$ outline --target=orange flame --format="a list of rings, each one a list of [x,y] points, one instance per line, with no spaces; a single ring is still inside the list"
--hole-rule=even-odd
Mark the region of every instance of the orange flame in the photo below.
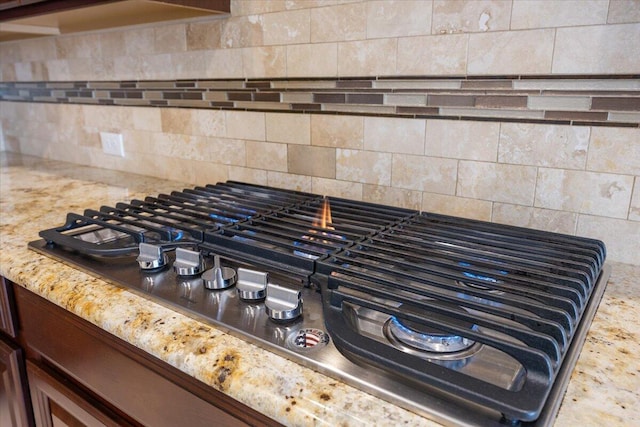
[[[334,227],[328,224],[332,224],[332,219],[330,205],[328,198],[324,196],[323,204],[321,209],[318,213],[319,218],[319,222],[314,223],[315,226],[319,226],[324,229],[329,229],[334,230]]]

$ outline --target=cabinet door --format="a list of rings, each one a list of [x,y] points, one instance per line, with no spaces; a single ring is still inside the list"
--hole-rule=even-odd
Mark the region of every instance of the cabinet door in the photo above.
[[[43,366],[39,366],[27,360],[27,369],[35,422],[38,427],[47,427],[114,426],[129,426],[133,425],[116,414],[105,411],[98,407],[99,403],[91,401],[82,391],[53,371]]]
[[[15,322],[16,315],[15,314],[15,301],[14,303],[12,288],[10,284],[4,277],[0,276],[0,332],[4,332],[12,338],[16,338],[16,330],[17,330]]]
[[[30,406],[27,400],[26,384],[24,372],[24,362],[22,351],[17,347],[0,336],[0,426],[18,427],[29,426],[33,426],[33,421],[30,415],[31,411]]]

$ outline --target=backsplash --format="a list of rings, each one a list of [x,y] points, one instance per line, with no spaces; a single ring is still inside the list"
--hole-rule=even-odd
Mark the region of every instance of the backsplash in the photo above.
[[[224,80],[186,79],[170,81],[89,81],[67,82],[14,82],[0,83],[0,100],[132,106],[176,107],[317,113],[351,114],[424,118],[468,119],[560,124],[625,127],[638,127],[640,123],[640,79],[632,76],[609,75],[588,78],[547,76],[491,77],[440,78],[426,77],[394,77],[334,79],[264,79]]]
[[[130,171],[200,184],[233,179],[598,238],[606,242],[611,259],[640,265],[640,44],[640,6],[637,1],[614,0],[576,1],[264,1],[232,1],[232,16],[0,43],[2,147],[7,150],[105,168]],[[116,132],[124,135],[125,158],[103,154],[98,133]]]

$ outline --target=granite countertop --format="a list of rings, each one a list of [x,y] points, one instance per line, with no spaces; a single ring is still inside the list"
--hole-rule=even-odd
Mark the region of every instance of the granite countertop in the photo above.
[[[27,242],[38,239],[38,231],[61,225],[67,212],[76,212],[178,189],[193,187],[193,185],[6,153],[0,155],[0,274],[18,284],[255,409],[286,425],[362,426],[367,425],[438,425],[410,412],[229,335],[215,328],[152,302],[129,291],[109,284],[28,249]],[[612,274],[563,401],[556,425],[640,425],[640,266],[611,263]]]

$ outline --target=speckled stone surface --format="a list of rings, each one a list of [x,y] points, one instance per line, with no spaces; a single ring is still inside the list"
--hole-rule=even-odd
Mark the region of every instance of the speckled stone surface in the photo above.
[[[286,425],[325,425],[329,426],[398,425],[429,426],[435,423],[222,332],[212,327],[29,250],[26,243],[37,239],[39,230],[61,225],[67,212],[75,212],[192,186],[135,175],[95,169],[12,154],[2,153],[0,159],[0,274],[39,295],[274,419]],[[556,425],[639,425],[640,420],[640,267],[614,263],[612,275],[562,404]]]

